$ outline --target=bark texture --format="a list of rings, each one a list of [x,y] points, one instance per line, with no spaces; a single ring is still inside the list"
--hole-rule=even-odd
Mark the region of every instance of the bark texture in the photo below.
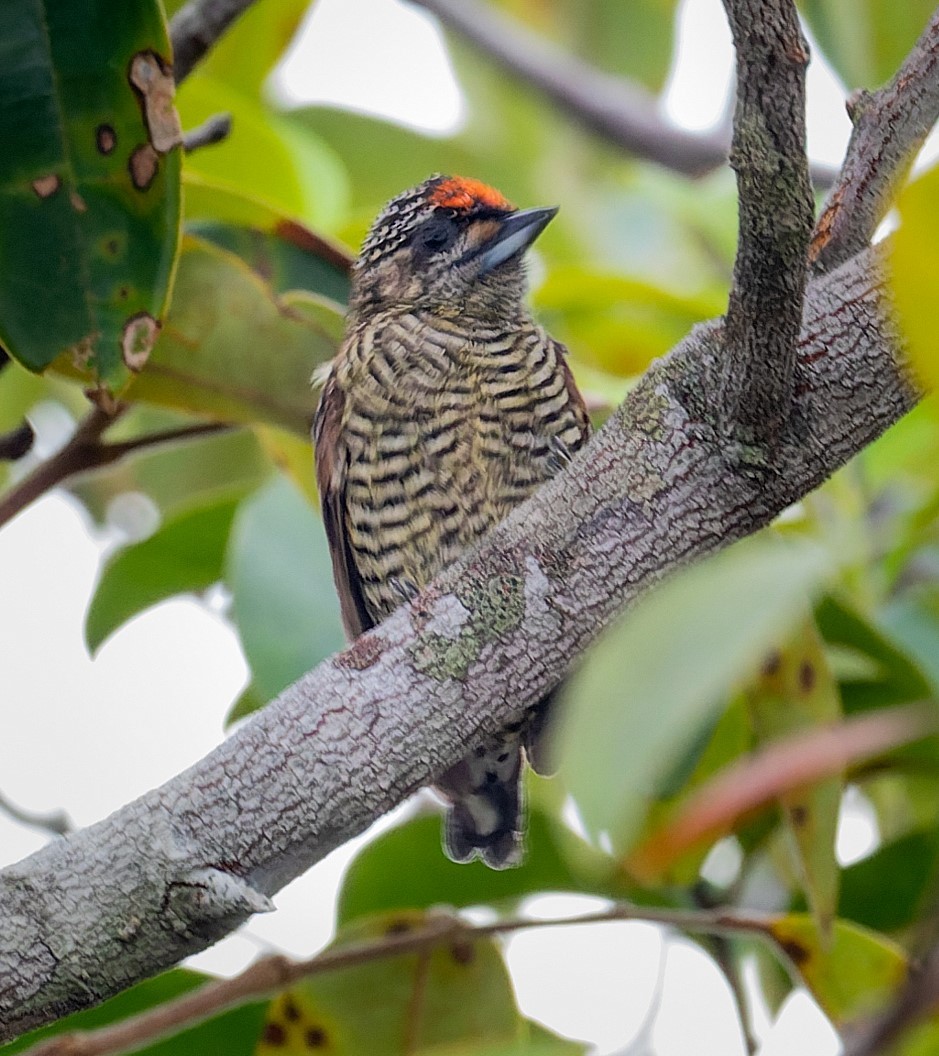
[[[571,466],[492,532],[482,544],[376,629],[308,674],[200,763],[100,823],[57,841],[0,875],[0,1041],[96,1002],[210,944],[255,912],[264,911],[279,888],[465,754],[471,745],[520,713],[564,676],[569,663],[623,607],[672,570],[759,528],[817,485],[911,408],[917,397],[897,359],[902,350],[886,304],[880,255],[870,249],[809,287],[794,374],[792,410],[769,454],[741,444],[725,427],[721,399],[730,369],[719,323],[702,325],[650,370],[627,400]]]

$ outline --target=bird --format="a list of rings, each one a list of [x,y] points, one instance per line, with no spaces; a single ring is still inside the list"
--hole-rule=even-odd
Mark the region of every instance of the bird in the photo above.
[[[518,209],[498,191],[477,179],[437,174],[392,199],[377,216],[353,265],[345,335],[326,372],[313,424],[316,478],[344,627],[351,640],[415,597],[440,570],[454,561],[540,486],[568,464],[590,435],[590,419],[566,359],[566,349],[535,321],[526,305],[525,252],[557,213],[557,207]],[[442,834],[445,853],[457,863],[480,859],[495,870],[519,864],[525,852],[521,780],[524,751],[536,763],[550,698],[528,712],[528,718],[487,739],[434,782],[449,806]]]

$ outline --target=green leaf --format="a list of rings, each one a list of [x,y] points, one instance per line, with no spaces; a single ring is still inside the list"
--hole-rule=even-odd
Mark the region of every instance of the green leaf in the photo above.
[[[323,526],[299,491],[285,478],[278,476],[241,504],[233,527],[226,562],[226,580],[233,594],[233,614],[252,673],[256,692],[268,700],[320,661],[345,645]]]
[[[901,225],[891,240],[891,284],[894,301],[905,336],[910,360],[916,372],[927,387],[936,388],[939,383],[939,345],[934,325],[933,308],[939,295],[939,166],[931,170],[904,190],[898,201]]]
[[[350,283],[347,269],[338,267],[336,261],[310,251],[311,243],[303,244],[300,240],[305,234],[312,239],[312,234],[298,225],[293,229],[284,227],[281,232],[270,234],[260,230],[217,223],[197,222],[187,226],[191,232],[241,258],[271,284],[276,293],[284,293],[291,290],[304,290],[319,294],[343,305],[348,299]]]
[[[608,832],[617,852],[630,847],[658,785],[724,704],[735,682],[749,673],[773,642],[792,626],[825,573],[821,552],[807,545],[784,545],[769,534],[737,545],[675,576],[643,599],[589,653],[565,691],[566,710],[561,717],[561,773],[591,833]]]
[[[352,257],[345,247],[327,239],[258,199],[189,173],[184,180],[187,229],[242,258],[280,294],[294,288],[316,293],[344,305],[348,298]]]
[[[157,0],[132,0],[116,5],[90,0],[61,3],[7,0],[0,7],[0,140],[5,144],[0,161],[0,342],[27,368],[40,372],[59,356],[68,355],[86,372],[116,390],[147,358],[164,312],[177,250],[180,211],[178,129],[171,103],[173,84],[165,63],[170,49]]]
[[[485,1043],[512,1043],[525,1039],[527,1028],[516,1007],[511,981],[495,943],[490,940],[458,940],[443,943],[425,953],[381,958],[314,976],[276,998],[271,1004],[263,1036],[255,1051],[260,1056],[293,1056],[321,1049],[337,1056],[393,1056],[429,1051],[466,1040],[480,1046]],[[367,919],[341,930],[331,950],[410,932],[440,919],[417,912],[400,912]]]
[[[333,229],[343,221],[348,207],[349,192],[346,171],[336,153],[309,130],[301,128],[276,112],[229,85],[198,72],[186,80],[179,93],[180,114],[186,127],[194,127],[220,112],[231,113],[233,122],[232,133],[221,143],[186,156],[185,171],[235,191],[247,192],[290,216],[320,228]]]
[[[929,681],[914,661],[879,630],[841,599],[829,595],[816,607],[816,618],[819,629],[828,643],[850,651],[872,662],[841,679],[841,694],[845,712],[851,714],[866,710],[925,699],[933,695]]]
[[[525,860],[519,868],[495,872],[478,862],[460,865],[447,860],[441,849],[441,817],[436,815],[419,816],[384,833],[361,849],[346,869],[337,907],[337,919],[340,926],[375,913],[398,909],[421,909],[443,904],[459,907],[519,899],[531,894],[547,891],[587,892],[609,897],[624,897],[632,892],[613,874],[610,860],[570,833],[564,831],[541,809],[533,808],[529,811]]]
[[[246,717],[263,707],[269,701],[260,694],[252,683],[245,688],[236,700],[225,717],[224,726],[226,730],[241,719]]]
[[[256,97],[260,96],[264,81],[290,43],[307,9],[313,6],[310,0],[278,0],[278,3],[260,3],[249,7],[212,47],[199,69],[213,79],[226,82],[241,92]]]
[[[204,590],[222,578],[225,549],[236,507],[233,500],[218,505],[197,509],[168,522],[148,539],[118,552],[105,565],[86,617],[85,638],[89,649],[94,653],[111,633],[136,614],[160,601],[177,594]]]
[[[686,335],[694,324],[722,313],[723,306],[718,298],[674,294],[652,284],[589,268],[568,266],[554,269],[547,280],[537,290],[534,303],[547,328],[588,364],[614,375],[631,377],[642,373],[653,359],[665,353]]]
[[[933,890],[939,867],[939,832],[931,829],[912,832],[881,846],[870,856],[846,868],[842,875],[841,894],[838,911],[839,916],[880,931],[897,931],[914,923]]]
[[[627,5],[618,0],[499,0],[499,6],[505,7],[515,17],[529,22],[533,30],[556,41],[566,50],[572,51],[593,65],[640,82],[655,92],[662,88],[670,68],[677,0],[632,0]]]
[[[800,9],[823,52],[848,88],[875,88],[894,75],[924,27],[936,7],[932,0],[856,0],[799,0]]]
[[[783,948],[814,998],[836,1026],[874,1013],[885,1005],[905,977],[908,965],[906,957],[901,948],[882,935],[841,920],[835,922],[830,940],[823,938],[812,918],[800,913],[775,919],[769,930]]]
[[[827,663],[821,638],[813,622],[807,620],[789,639],[783,648],[769,653],[758,677],[748,687],[748,703],[758,745],[837,721],[842,717],[838,688]],[[789,793],[781,798],[780,805],[791,838],[803,887],[821,932],[828,935],[838,906],[839,868],[835,851],[843,778],[834,778]]]
[[[187,969],[174,969],[137,985],[93,1008],[57,1020],[53,1025],[25,1034],[12,1043],[0,1047],[0,1056],[14,1056],[44,1039],[55,1035],[104,1027],[168,1002],[211,981],[212,977]],[[190,1056],[196,1052],[201,1056],[251,1056],[262,1026],[266,1007],[265,1003],[254,1003],[239,1007],[182,1032],[163,1038],[155,1043],[135,1051],[141,1056]]]
[[[309,383],[313,369],[331,359],[337,350],[344,321],[336,306],[309,294],[297,293],[278,297],[258,275],[235,255],[192,236],[184,237],[172,310],[146,370],[137,377],[129,393],[134,398],[221,420],[272,423],[307,438],[316,399]]]

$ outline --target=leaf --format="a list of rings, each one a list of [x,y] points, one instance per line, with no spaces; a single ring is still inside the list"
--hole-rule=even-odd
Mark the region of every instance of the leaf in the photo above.
[[[340,269],[335,262],[313,252],[299,240],[305,237],[311,240],[317,237],[298,225],[286,226],[270,234],[253,228],[203,222],[187,225],[191,232],[239,257],[272,286],[275,292],[282,293],[293,290],[305,290],[319,294],[341,305],[345,304],[349,297],[350,281],[346,269]]]
[[[275,4],[258,4],[248,7],[213,46],[198,70],[216,80],[225,82],[243,93],[259,98],[265,80],[290,43],[307,9],[313,6],[310,0],[280,0]]]
[[[934,706],[908,705],[858,717],[839,724],[804,731],[768,745],[760,753],[738,761],[694,793],[672,811],[672,817],[631,853],[627,865],[632,875],[649,881],[659,876],[691,848],[724,835],[749,814],[794,791],[842,773],[849,766],[883,755],[888,751],[935,734],[939,723]]]
[[[148,539],[120,551],[107,561],[86,616],[85,637],[89,649],[94,653],[111,633],[137,613],[173,595],[204,590],[222,578],[225,549],[236,508],[234,500],[192,511],[166,523]]]
[[[28,1049],[41,1040],[55,1035],[94,1029],[112,1024],[168,1002],[212,980],[210,976],[187,969],[173,969],[137,985],[93,1008],[61,1018],[52,1025],[23,1035],[13,1042],[0,1048],[0,1056],[13,1056]],[[136,1051],[141,1056],[189,1056],[194,1053],[204,1056],[251,1056],[262,1026],[266,1007],[266,1003],[256,1003],[241,1006]]]
[[[319,294],[343,305],[347,302],[350,284],[351,253],[341,245],[326,239],[285,214],[248,195],[214,183],[191,172],[184,178],[187,230],[241,257],[280,294],[296,288]]]
[[[226,580],[233,594],[233,615],[252,674],[256,690],[266,701],[326,657],[342,648],[344,643],[323,526],[297,489],[280,475],[240,505],[232,530],[226,562]]]
[[[671,63],[675,12],[678,0],[632,0],[627,5],[617,0],[501,0],[499,6],[506,8],[517,18],[529,22],[535,31],[556,41],[566,50],[572,51],[591,64],[615,74],[626,76],[657,92],[663,87]]]
[[[902,328],[907,340],[909,359],[923,383],[931,389],[939,385],[939,351],[932,310],[939,294],[939,170],[937,166],[904,189],[898,201],[901,225],[891,240],[890,273],[893,298]]]
[[[544,891],[569,891],[619,897],[636,894],[612,873],[610,860],[570,833],[562,831],[542,809],[529,809],[525,860],[518,868],[495,872],[478,862],[457,865],[445,857],[441,849],[441,816],[434,814],[417,817],[377,837],[356,854],[345,872],[337,906],[337,920],[340,926],[375,913],[398,909],[421,909],[443,904],[459,907],[516,899]]]
[[[0,200],[0,344],[32,371],[41,371],[60,355],[67,355],[87,373],[116,390],[146,361],[164,313],[178,244],[180,211],[178,129],[172,105],[172,79],[165,66],[170,47],[157,0],[128,0],[103,15],[99,1],[81,0],[66,4],[32,0],[5,0],[0,9]]]
[[[831,941],[824,940],[811,917],[799,913],[778,918],[770,924],[769,931],[784,950],[814,998],[836,1026],[851,1020],[872,1014],[883,1007],[903,981],[907,970],[907,960],[901,948],[882,935],[840,920],[835,921]]]
[[[629,847],[659,783],[721,707],[734,683],[750,671],[767,648],[797,619],[809,592],[818,587],[825,570],[820,552],[806,545],[783,546],[769,535],[733,547],[675,576],[643,599],[593,648],[567,686],[560,733],[562,774],[591,833],[608,832],[617,851]]]
[[[814,36],[847,88],[875,88],[894,75],[925,26],[935,7],[933,0],[862,0],[800,0],[799,6]]]
[[[870,856],[848,867],[843,871],[838,916],[883,932],[896,931],[914,924],[932,893],[939,870],[939,832],[931,829],[911,832],[881,846]]]
[[[309,382],[313,369],[332,358],[338,347],[342,318],[336,307],[305,293],[279,297],[238,257],[192,236],[184,237],[172,310],[146,370],[137,377],[129,393],[136,399],[173,407],[201,416],[252,423],[265,422],[307,437],[316,399]]]
[[[495,943],[490,940],[457,940],[443,943],[428,952],[377,959],[314,976],[272,1001],[263,1035],[256,1049],[257,1056],[291,1056],[321,1049],[337,1056],[392,1056],[429,1051],[445,1051],[442,1046],[462,1041],[511,1043],[523,1039],[527,1029],[516,1008],[511,982]],[[374,917],[341,930],[332,950],[391,935],[398,935],[440,920],[418,912],[401,912]]]
[[[265,705],[268,701],[257,690],[253,684],[249,684],[241,693],[225,716],[224,727],[227,731],[239,720],[245,718]]]
[[[821,637],[812,621],[806,621],[788,640],[782,649],[770,651],[757,678],[749,686],[747,692],[749,708],[758,746],[788,736],[838,721],[841,717],[841,705],[837,685],[827,664]],[[803,886],[821,933],[828,936],[838,905],[839,868],[835,852],[843,779],[839,776],[788,792],[780,797],[780,805],[793,845]]]
[[[827,642],[860,655],[873,663],[858,669],[856,673],[841,681],[841,694],[845,712],[851,714],[876,708],[926,699],[934,695],[930,682],[915,662],[876,627],[836,596],[832,595],[821,600],[815,612],[818,628]]]
[[[568,266],[554,269],[547,280],[537,291],[534,302],[547,328],[590,365],[617,376],[634,376],[643,372],[653,359],[665,353],[686,335],[694,324],[722,313],[723,307],[717,298],[674,294],[652,284],[593,269]]]
[[[341,161],[332,149],[307,129],[300,129],[287,119],[238,90],[201,72],[197,72],[185,81],[179,93],[179,108],[185,127],[194,127],[220,112],[231,113],[233,121],[232,133],[220,144],[186,155],[185,171],[237,192],[247,188],[251,194],[288,215],[320,228],[333,229],[344,219],[349,199],[347,177]]]

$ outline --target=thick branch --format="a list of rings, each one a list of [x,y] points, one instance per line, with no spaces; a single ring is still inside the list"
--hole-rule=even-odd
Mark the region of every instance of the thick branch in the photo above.
[[[176,83],[180,84],[233,22],[251,6],[254,0],[191,0],[176,13],[170,23],[170,35],[173,53],[173,70]]]
[[[818,484],[911,408],[917,397],[896,362],[898,339],[883,300],[885,283],[877,253],[870,250],[810,287],[796,370],[796,404],[766,462],[754,465],[722,429],[716,399],[723,372],[723,344],[718,324],[703,325],[655,365],[567,471],[546,486],[414,600],[345,651],[309,673],[194,767],[92,827],[57,841],[0,875],[0,1040],[90,1005],[210,944],[253,913],[270,907],[269,896],[512,719],[559,681],[569,665],[623,606],[677,567],[755,531]]]
[[[805,150],[805,70],[809,53],[801,34],[793,0],[724,0],[736,49],[737,95],[731,163],[737,175],[739,207],[738,246],[726,319],[725,387],[721,402],[727,421],[746,443],[773,442],[791,408],[796,343],[801,325],[809,240],[815,213]]]
[[[830,193],[820,216],[810,254],[816,274],[833,269],[867,246],[892,204],[897,190],[905,179],[921,146],[939,117],[939,12],[938,8],[908,57],[890,83],[875,93],[858,92],[850,101],[849,110],[854,126],[841,175]]]

